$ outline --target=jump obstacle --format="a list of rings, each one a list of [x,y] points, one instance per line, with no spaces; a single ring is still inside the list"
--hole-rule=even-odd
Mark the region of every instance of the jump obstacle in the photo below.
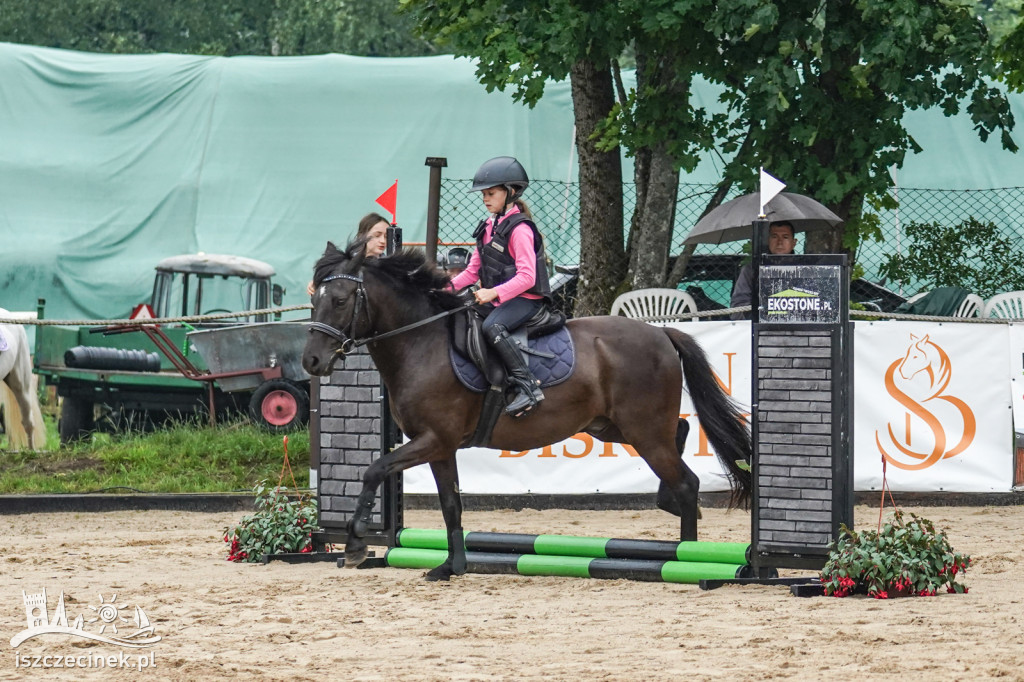
[[[707,570],[701,585],[777,581],[777,568],[821,569],[842,524],[853,525],[852,411],[852,330],[849,318],[849,269],[845,255],[772,256],[764,254],[768,221],[754,221],[754,252],[758,254],[757,304],[752,327],[752,375],[753,499],[751,511],[751,543],[742,563],[647,557],[636,544],[650,541],[593,538],[560,541],[562,554],[538,552],[553,536],[507,536],[502,550],[482,542],[477,532],[465,535],[470,571],[532,575],[570,575],[665,580],[665,576]],[[390,417],[386,391],[365,348],[344,357],[344,366],[325,378],[313,377],[311,409],[311,472],[315,472],[321,530],[313,535],[316,549],[347,542],[346,525],[360,491],[366,466],[399,443],[400,433]],[[366,542],[390,547],[391,563],[430,569],[444,560],[426,552],[444,552],[440,547],[412,547],[398,541],[403,529],[402,477],[400,473],[387,479],[379,491]],[[603,542],[606,556],[568,553],[563,550]],[[429,162],[432,194],[439,186],[440,165]],[[637,553],[621,556],[615,553],[618,542],[637,548]],[[702,565],[700,569],[663,568],[673,563]],[[373,563],[388,566],[387,558]]]
[[[574,536],[513,534],[485,532],[464,532],[464,543],[467,553],[467,570],[471,573],[577,577],[601,579],[626,579],[642,581],[696,584],[702,580],[717,579],[722,580],[753,577],[748,559],[749,543],[676,542]],[[382,563],[391,567],[429,569],[440,565],[447,557],[448,542],[446,531],[430,529],[403,529],[397,535],[397,546],[386,550]]]

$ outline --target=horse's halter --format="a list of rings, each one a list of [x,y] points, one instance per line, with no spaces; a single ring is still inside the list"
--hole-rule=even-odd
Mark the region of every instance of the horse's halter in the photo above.
[[[321,285],[334,280],[344,279],[356,282],[355,300],[353,312],[346,330],[340,330],[330,325],[324,323],[313,321],[309,323],[309,332],[319,331],[337,340],[342,344],[339,351],[343,356],[348,354],[371,339],[358,340],[354,339],[354,327],[361,311],[365,315],[367,323],[371,323],[368,302],[363,282],[361,269],[359,275],[336,274],[326,277],[321,281]]]

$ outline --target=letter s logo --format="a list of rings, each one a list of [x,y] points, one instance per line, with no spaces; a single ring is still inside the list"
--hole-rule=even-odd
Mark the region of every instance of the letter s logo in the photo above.
[[[958,397],[943,394],[952,378],[952,367],[947,353],[926,335],[921,339],[911,333],[911,342],[904,357],[893,362],[887,369],[884,382],[887,393],[905,409],[903,439],[898,437],[891,421],[887,424],[885,433],[875,432],[876,445],[887,462],[898,468],[906,470],[920,470],[931,466],[940,460],[954,457],[962,453],[974,440],[976,433],[976,419],[971,409]],[[955,445],[947,450],[947,427],[961,436]],[[911,435],[923,436],[925,443],[921,450],[914,449]]]

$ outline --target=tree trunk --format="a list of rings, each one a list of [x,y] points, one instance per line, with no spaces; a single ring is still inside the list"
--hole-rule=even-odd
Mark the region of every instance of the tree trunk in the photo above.
[[[629,268],[631,289],[664,287],[675,212],[679,175],[672,160],[666,152],[664,144],[660,144],[651,150],[646,187],[642,195],[643,202],[639,203],[641,194],[638,190],[638,203],[633,224],[637,235],[631,241]]]
[[[585,58],[572,65],[570,73],[579,165],[580,203],[580,265],[577,296],[574,311],[575,317],[607,313],[610,309],[617,287],[624,277],[622,174],[619,148],[606,152],[598,151],[592,138],[598,124],[608,115],[614,104],[613,87],[609,64],[599,65]]]
[[[696,244],[685,245],[683,250],[679,255],[666,279],[665,286],[671,288],[676,288],[682,279],[689,261],[695,251]],[[732,186],[733,181],[729,179],[724,179],[719,184],[715,192],[703,211],[698,221],[720,205],[721,205]],[[749,133],[744,147],[750,139]]]

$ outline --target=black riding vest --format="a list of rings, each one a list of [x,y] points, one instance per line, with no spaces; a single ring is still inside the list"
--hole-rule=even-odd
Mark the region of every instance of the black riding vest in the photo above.
[[[517,272],[514,259],[508,251],[508,241],[513,229],[523,222],[532,229],[534,237],[534,247],[536,254],[536,279],[534,285],[525,292],[541,296],[550,303],[551,292],[542,237],[532,220],[522,213],[517,213],[500,222],[492,231],[491,241],[484,245],[483,240],[488,220],[482,220],[473,234],[481,260],[479,275],[482,286],[486,288],[492,288],[512,279]]]

